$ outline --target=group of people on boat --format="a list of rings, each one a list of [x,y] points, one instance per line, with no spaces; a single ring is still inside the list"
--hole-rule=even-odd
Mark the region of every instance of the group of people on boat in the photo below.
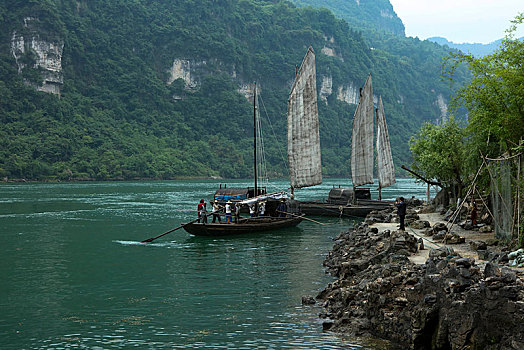
[[[240,216],[240,211],[241,207],[240,203],[234,203],[229,200],[222,206],[216,199],[211,202],[212,206],[212,223],[222,223],[221,215],[225,215],[225,222],[229,224],[232,223],[238,223]],[[248,204],[250,217],[262,217],[266,216],[266,202],[264,201]],[[204,199],[201,199],[197,206],[198,222],[207,223],[207,218],[210,214],[207,213],[206,204]],[[287,217],[287,206],[284,200],[282,200],[277,207],[277,216],[283,217]]]

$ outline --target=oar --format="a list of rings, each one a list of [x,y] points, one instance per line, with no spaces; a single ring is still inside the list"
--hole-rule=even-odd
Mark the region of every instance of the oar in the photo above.
[[[149,238],[140,242],[143,243],[151,242],[154,240],[177,230],[184,227],[185,226],[193,223],[198,221],[201,218],[198,218],[190,222],[183,224],[180,225],[180,226],[163,233],[155,237]],[[206,217],[216,213],[210,212],[212,213],[205,214]]]
[[[302,217],[302,219],[308,220],[318,224],[321,225],[327,225],[325,224],[312,219],[310,219],[302,215],[298,215],[287,212],[283,212],[283,211],[276,210],[276,212],[283,213],[293,216],[298,217]]]

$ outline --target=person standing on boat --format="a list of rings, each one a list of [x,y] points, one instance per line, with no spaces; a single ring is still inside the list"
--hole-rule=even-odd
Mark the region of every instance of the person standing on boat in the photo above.
[[[239,222],[240,212],[241,207],[239,203],[235,203],[234,206],[234,223],[238,223]]]
[[[405,231],[405,220],[407,205],[403,197],[398,197],[395,204],[397,208],[397,213],[399,217],[400,221],[400,230]]]
[[[287,215],[287,207],[285,201],[282,199],[278,207],[277,208],[277,212],[278,216],[282,217],[286,217]]]
[[[212,204],[213,208],[213,216],[212,223],[215,223],[218,218],[218,222],[221,223],[220,210],[221,208],[217,200],[214,200]]]
[[[253,204],[249,205],[249,209],[250,217],[254,217],[255,215],[255,206],[256,205]]]
[[[265,214],[265,202],[261,202],[259,208],[259,216],[264,216]]]
[[[207,222],[206,203],[205,203],[204,199],[201,199],[197,206],[198,214],[198,220],[199,224],[201,221],[201,219],[203,223],[207,223]]]
[[[232,221],[232,212],[231,203],[232,202],[228,201],[225,206],[226,222],[227,223],[231,223]]]

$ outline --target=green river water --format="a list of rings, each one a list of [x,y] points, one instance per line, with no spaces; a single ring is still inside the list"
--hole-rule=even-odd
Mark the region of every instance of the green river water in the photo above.
[[[352,219],[314,218],[328,224],[324,227],[305,220],[296,228],[267,233],[221,238],[193,237],[181,229],[146,245],[140,242],[195,218],[196,204],[200,198],[210,199],[217,186],[217,180],[187,180],[183,181],[80,183],[0,183],[0,349],[165,349],[373,349],[361,339],[345,339],[323,330],[318,315],[322,308],[301,305],[301,296],[315,296],[333,279],[324,273],[322,262],[337,235],[355,223]],[[400,179],[396,185],[383,191],[386,200],[398,196],[425,198],[425,188],[407,179]],[[322,186],[297,191],[297,199],[318,199],[326,196],[331,185],[348,184],[344,179],[327,179]],[[286,189],[287,181],[281,180],[270,183],[268,191]],[[252,185],[247,181],[221,181],[231,187]]]

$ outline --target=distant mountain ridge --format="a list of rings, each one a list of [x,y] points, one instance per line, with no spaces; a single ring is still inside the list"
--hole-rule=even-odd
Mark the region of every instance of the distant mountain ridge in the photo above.
[[[338,17],[347,21],[353,29],[366,32],[369,40],[375,45],[375,40],[377,37],[376,31],[380,31],[402,37],[405,37],[405,27],[402,21],[394,11],[393,7],[389,0],[369,0],[365,1],[355,0],[289,0],[299,6],[311,6],[315,8],[325,8],[330,10]],[[426,40],[440,45],[459,50],[465,53],[470,53],[477,57],[484,56],[491,53],[498,48],[503,39],[496,40],[488,44],[476,43],[454,43],[443,37],[436,36],[426,39]],[[379,35],[379,41],[385,38]]]
[[[484,56],[491,53],[498,48],[501,43],[503,39],[500,39],[487,44],[477,43],[461,43],[459,44],[452,42],[445,38],[436,36],[437,37],[431,37],[426,40],[433,42],[443,46],[446,45],[451,48],[460,50],[465,53],[469,53],[475,56],[479,57]]]

